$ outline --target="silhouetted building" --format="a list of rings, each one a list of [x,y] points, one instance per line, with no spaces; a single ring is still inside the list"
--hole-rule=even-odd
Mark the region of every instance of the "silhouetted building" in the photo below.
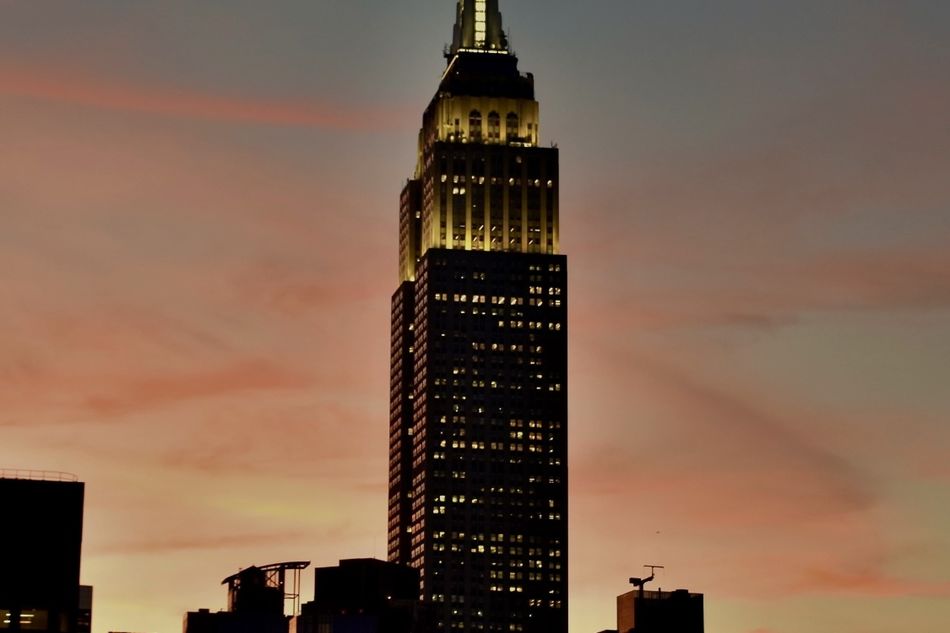
[[[669,592],[633,590],[617,597],[618,633],[704,633],[704,616],[703,595],[691,593],[684,589]]]
[[[228,611],[212,612],[207,609],[201,609],[196,612],[189,612],[186,616],[183,629],[185,633],[288,633],[288,618],[282,615],[275,615],[260,613],[237,613]]]
[[[76,623],[76,633],[91,633],[92,627],[93,586],[81,585],[79,588],[79,599]]]
[[[0,550],[0,628],[12,631],[24,630],[63,633],[81,633],[82,623],[78,623],[80,600],[80,573],[84,494],[84,485],[71,475],[36,471],[0,471]]]
[[[392,298],[391,349],[390,469],[388,559],[418,568],[429,631],[525,631],[535,633],[564,633],[567,629],[567,259],[559,254],[558,149],[539,146],[539,109],[532,74],[522,74],[505,38],[497,0],[459,0],[452,46],[447,51],[447,65],[436,94],[423,115],[416,169],[400,197],[399,244],[400,285]]]
[[[221,583],[228,586],[228,607],[226,611],[212,612],[208,608],[186,613],[183,624],[183,633],[288,633],[289,617],[284,614],[285,602],[292,601],[294,615],[299,601],[300,572],[308,566],[310,562],[288,562],[261,566],[252,566],[224,579]]]
[[[291,633],[412,633],[419,593],[419,573],[415,570],[403,565],[372,559],[341,560],[339,566],[315,569],[315,592],[313,602],[303,604],[301,616],[291,624]]]
[[[270,582],[270,576],[266,570],[256,566],[252,566],[222,581],[229,585],[228,611],[235,613],[246,614],[252,613],[272,615],[284,615],[284,588],[281,583]]]

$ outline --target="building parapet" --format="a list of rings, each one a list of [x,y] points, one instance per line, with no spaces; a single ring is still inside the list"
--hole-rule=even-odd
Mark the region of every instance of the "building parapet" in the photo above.
[[[57,471],[34,470],[28,469],[8,469],[0,468],[0,479],[13,479],[43,481],[78,482],[78,476],[74,474]]]

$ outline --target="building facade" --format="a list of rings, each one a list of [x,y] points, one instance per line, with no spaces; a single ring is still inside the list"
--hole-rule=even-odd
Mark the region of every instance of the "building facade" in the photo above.
[[[539,105],[534,96],[534,76],[521,73],[505,38],[497,0],[459,0],[452,44],[438,90],[423,115],[415,170],[400,196],[399,237],[399,286],[392,298],[390,445],[388,554],[391,561],[410,565],[420,572],[423,631],[518,631],[562,633],[567,631],[567,264],[559,252],[558,149],[540,146]]]
[[[645,591],[641,589],[628,592],[617,597],[617,613],[618,633],[704,633],[704,599],[702,594],[692,593],[684,589],[672,591]]]
[[[301,615],[292,622],[291,633],[413,633],[419,593],[419,576],[417,571],[407,566],[374,559],[349,559],[340,561],[339,566],[316,568],[314,600],[303,605]]]
[[[80,590],[80,573],[84,496],[84,484],[71,475],[38,471],[0,471],[0,499],[8,512],[0,512],[0,628],[12,631],[26,630],[62,633],[78,633],[89,630],[91,619],[91,589]],[[81,605],[81,596],[87,600]]]

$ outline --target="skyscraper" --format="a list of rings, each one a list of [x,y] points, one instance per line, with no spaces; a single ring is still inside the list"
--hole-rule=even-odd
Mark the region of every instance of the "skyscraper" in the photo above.
[[[508,45],[496,0],[459,0],[452,44],[437,92],[424,112],[415,171],[400,195],[399,286],[392,299],[389,527],[388,558],[420,570],[425,631],[516,631],[562,633],[567,631],[567,313],[566,258],[558,253],[558,149],[540,146],[539,109],[532,74],[522,74]]]

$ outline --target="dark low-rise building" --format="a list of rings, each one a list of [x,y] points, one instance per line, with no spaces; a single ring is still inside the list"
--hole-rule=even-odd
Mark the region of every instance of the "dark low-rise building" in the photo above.
[[[208,609],[200,609],[196,612],[190,612],[186,614],[183,629],[185,633],[288,633],[288,620],[283,614],[278,615],[257,613],[238,613],[227,611],[212,612]]]
[[[416,610],[419,592],[419,575],[416,570],[402,565],[373,559],[341,560],[338,566],[315,569],[315,587],[314,600],[303,605],[301,616],[295,619],[291,626],[291,633],[411,633],[418,614]]]
[[[641,589],[625,593],[617,598],[618,633],[704,633],[704,614],[703,595],[690,592],[684,589],[672,591],[645,591]]]

